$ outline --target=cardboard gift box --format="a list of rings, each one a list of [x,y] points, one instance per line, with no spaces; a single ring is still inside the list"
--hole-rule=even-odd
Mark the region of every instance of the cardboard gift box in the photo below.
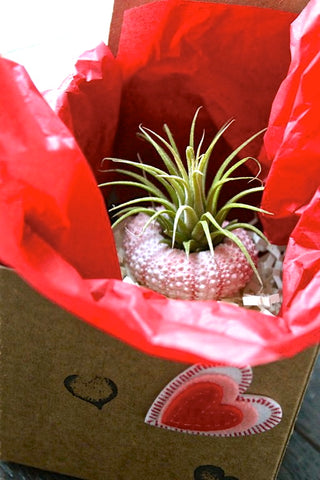
[[[88,325],[45,299],[28,286],[12,271],[1,269],[1,291],[8,292],[1,305],[2,325],[2,438],[1,455],[3,459],[90,480],[154,478],[158,480],[216,478],[210,475],[194,477],[197,467],[213,465],[222,468],[226,475],[239,479],[271,480],[275,478],[291,433],[316,355],[316,348],[309,349],[293,358],[254,368],[253,383],[248,391],[276,399],[282,407],[283,417],[279,425],[265,433],[235,438],[195,436],[153,427],[144,423],[144,418],[151,404],[166,384],[188,366],[183,364],[148,356]],[[111,401],[107,401],[112,389],[101,379],[111,379],[117,387],[118,393]]]
[[[5,84],[13,108],[7,123],[14,126],[6,137],[11,165],[2,169],[6,181],[1,199],[9,208],[1,212],[2,239],[0,257],[11,268],[0,269],[2,300],[2,433],[1,458],[90,480],[131,478],[182,479],[228,478],[269,480],[275,478],[298,411],[316,355],[317,336],[319,306],[316,299],[319,251],[318,204],[316,168],[313,163],[314,141],[302,148],[312,166],[303,165],[304,175],[294,197],[300,208],[289,208],[280,197],[276,228],[266,221],[264,226],[275,242],[290,237],[283,307],[287,315],[262,320],[259,312],[209,302],[208,307],[198,304],[164,300],[144,289],[121,283],[114,244],[101,196],[96,187],[101,159],[116,147],[121,154],[136,147],[130,121],[137,112],[144,116],[148,110],[143,101],[137,106],[135,85],[130,76],[135,69],[145,79],[145,89],[157,97],[162,93],[155,89],[157,65],[151,64],[152,80],[143,76],[146,70],[143,55],[161,55],[155,46],[145,49],[148,32],[173,15],[166,8],[180,2],[164,2],[128,12],[124,21],[122,13],[127,8],[152,2],[116,2],[110,33],[110,47],[125,67],[122,72],[114,66],[114,58],[102,45],[79,60],[76,74],[46,98],[55,100],[55,110],[70,130],[52,113],[18,67],[10,65],[5,72],[18,78],[18,91],[25,103],[19,103],[12,83]],[[292,99],[292,88],[285,90],[286,80],[277,91],[289,65],[288,41],[290,25],[297,15],[258,8],[251,19],[266,19],[267,25],[277,25],[271,45],[280,40],[283,64],[273,61],[273,73],[263,86],[263,99],[277,96],[265,141],[264,167],[267,171],[280,135],[286,138],[280,121],[284,115],[279,105]],[[196,430],[195,422],[187,428],[182,422],[168,428],[165,420],[176,404],[189,413],[192,405],[187,388],[197,388],[202,381],[217,391],[236,391],[229,403],[220,399],[218,405],[220,428]],[[271,187],[267,185],[265,201],[272,204],[275,180],[290,148],[283,141],[269,175]],[[23,181],[12,180],[10,168],[27,155],[24,142],[30,137],[34,141]],[[261,7],[279,7],[298,13],[306,2],[266,2]],[[257,98],[255,115],[260,122],[268,120],[270,108]],[[44,150],[55,162],[56,174],[39,167]],[[234,99],[221,90],[225,103],[240,109]],[[210,320],[213,311],[215,321],[230,319],[225,329],[219,321],[216,330]],[[166,114],[173,105],[163,95],[161,106]],[[243,415],[233,427],[227,427],[224,418],[233,418]],[[239,137],[251,127],[251,117],[244,111],[247,122]],[[312,112],[286,123],[302,127],[299,122]],[[118,50],[120,25],[126,25]],[[236,77],[240,85],[248,72],[244,71]],[[291,63],[291,87],[297,71]],[[127,143],[119,137],[120,126],[127,136]],[[213,406],[209,396],[206,403],[210,416]],[[195,329],[192,320],[199,317],[199,330]],[[123,78],[128,79],[125,88],[118,88]],[[25,183],[34,175],[32,189]],[[164,311],[169,322],[160,322]],[[282,184],[284,195],[291,186]],[[247,80],[254,85],[252,72]],[[140,22],[139,33],[133,29]],[[87,158],[84,162],[79,146]],[[186,8],[192,2],[182,2]],[[266,42],[262,35],[260,45]],[[301,153],[300,143],[295,147]]]

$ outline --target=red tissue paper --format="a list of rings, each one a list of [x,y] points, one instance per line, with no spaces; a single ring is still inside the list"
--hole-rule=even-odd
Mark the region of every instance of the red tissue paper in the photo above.
[[[320,340],[320,190],[320,153],[319,102],[320,59],[318,49],[320,4],[312,0],[300,15],[260,8],[186,1],[170,0],[157,2],[126,11],[124,18],[118,54],[115,58],[104,44],[83,54],[76,64],[76,73],[65,80],[59,89],[44,96],[38,92],[22,66],[0,57],[0,175],[0,258],[3,264],[11,267],[39,292],[92,325],[149,354],[189,363],[206,360],[235,364],[260,364],[293,355]],[[99,190],[96,183],[106,178],[100,170],[102,159],[107,156],[136,159],[137,154],[156,162],[148,146],[135,137],[140,122],[159,132],[164,122],[170,126],[179,146],[185,146],[192,117],[198,106],[203,106],[198,122],[210,138],[230,117],[236,120],[217,149],[223,155],[236,147],[252,134],[268,125],[263,147],[261,139],[250,147],[250,155],[260,155],[266,187],[261,206],[275,214],[262,219],[266,234],[273,243],[287,244],[283,273],[284,280],[282,309],[277,317],[222,302],[184,301],[169,299],[147,289],[122,282],[115,246],[105,204],[120,201],[132,194],[128,188],[118,192]]]

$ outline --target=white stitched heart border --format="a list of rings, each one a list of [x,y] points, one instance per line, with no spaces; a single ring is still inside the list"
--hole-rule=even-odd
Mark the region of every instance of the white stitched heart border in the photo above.
[[[219,365],[210,365],[196,364],[186,370],[173,379],[161,392],[155,400],[146,415],[145,422],[150,425],[191,434],[233,437],[262,433],[274,427],[281,421],[282,413],[280,405],[269,397],[244,393],[250,385],[252,380],[252,369],[248,366],[241,368]]]

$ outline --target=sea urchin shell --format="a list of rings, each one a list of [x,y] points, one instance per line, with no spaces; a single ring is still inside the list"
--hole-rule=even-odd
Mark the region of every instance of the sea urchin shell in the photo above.
[[[160,241],[163,239],[160,226],[157,222],[153,222],[143,231],[145,224],[148,219],[147,215],[141,213],[129,220],[126,226],[123,241],[126,266],[130,275],[136,282],[168,297],[189,300],[212,300],[232,296],[247,284],[253,274],[252,268],[239,248],[235,243],[227,239],[215,247],[214,255],[208,250],[187,254],[183,250],[171,247]],[[257,253],[256,248],[249,234],[243,229],[234,229],[234,233],[241,240],[256,266],[257,263]]]

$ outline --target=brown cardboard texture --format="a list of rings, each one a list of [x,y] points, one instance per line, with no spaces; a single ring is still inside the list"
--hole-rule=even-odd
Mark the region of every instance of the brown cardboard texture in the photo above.
[[[308,350],[292,359],[254,368],[253,382],[248,393],[262,394],[274,398],[283,408],[283,418],[280,424],[271,430],[262,434],[236,438],[222,438],[191,435],[153,427],[144,423],[145,414],[158,394],[170,380],[185,369],[185,365],[147,356],[91,327],[40,296],[21,280],[13,271],[2,268],[0,272],[0,288],[3,293],[1,309],[2,363],[2,435],[1,458],[90,480],[119,479],[193,480],[195,471],[199,466],[212,465],[221,467],[226,474],[241,479],[270,480],[274,478],[290,435],[316,354],[316,349]]]

